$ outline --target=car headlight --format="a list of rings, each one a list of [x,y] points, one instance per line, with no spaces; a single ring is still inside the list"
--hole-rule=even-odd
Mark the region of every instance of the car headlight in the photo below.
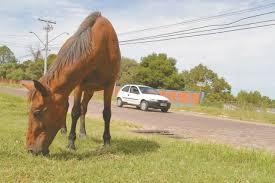
[[[158,102],[158,100],[156,99],[150,99],[151,102]]]

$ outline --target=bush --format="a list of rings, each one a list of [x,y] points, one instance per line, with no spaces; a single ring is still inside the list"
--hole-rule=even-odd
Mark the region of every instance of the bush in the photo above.
[[[24,79],[24,73],[23,69],[19,68],[15,69],[14,71],[10,72],[7,73],[6,78],[12,80],[20,80]]]

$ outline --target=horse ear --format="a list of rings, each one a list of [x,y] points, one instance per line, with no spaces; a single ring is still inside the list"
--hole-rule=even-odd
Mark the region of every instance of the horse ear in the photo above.
[[[34,87],[40,92],[43,97],[45,97],[49,96],[49,92],[46,88],[46,87],[42,85],[39,81],[35,80],[33,80]]]
[[[34,85],[35,84],[31,81],[27,80],[23,80],[19,82],[21,83],[20,84],[24,86],[26,89],[31,90],[33,89]]]

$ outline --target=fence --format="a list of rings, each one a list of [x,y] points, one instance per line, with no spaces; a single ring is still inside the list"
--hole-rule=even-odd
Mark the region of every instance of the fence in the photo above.
[[[19,81],[15,80],[11,80],[0,78],[0,83],[11,84],[19,84]]]
[[[201,103],[204,99],[205,95],[204,92],[190,91],[169,90],[160,89],[158,90],[160,94],[161,95],[167,97],[173,104],[178,105],[197,105]],[[19,82],[20,81],[10,80],[0,78],[0,83],[14,84],[18,84]],[[114,95],[116,96],[118,93],[120,89],[120,86],[116,86],[114,90]],[[102,93],[101,91],[100,93]]]

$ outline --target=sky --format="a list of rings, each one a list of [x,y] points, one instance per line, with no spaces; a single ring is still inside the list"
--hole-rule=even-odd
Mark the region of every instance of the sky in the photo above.
[[[203,1],[195,0],[134,0],[129,1],[123,0],[118,1],[112,0],[11,0],[1,2],[0,11],[0,19],[1,23],[0,36],[0,44],[4,44],[11,48],[17,58],[21,61],[28,59],[30,47],[36,48],[42,46],[34,35],[29,33],[31,31],[35,32],[44,42],[46,33],[43,29],[43,24],[36,19],[40,18],[49,19],[57,23],[49,34],[50,39],[64,32],[68,32],[71,35],[75,32],[83,19],[93,11],[99,11],[110,20],[118,34],[119,41],[151,35],[169,32],[201,26],[215,24],[228,23],[249,16],[275,10],[275,6],[266,9],[233,16],[220,18],[208,21],[182,25],[178,26],[169,26],[169,28],[124,35],[120,33],[162,25],[171,24],[186,20],[214,15],[221,13],[245,9],[272,3],[275,3],[274,0],[206,0]],[[275,99],[275,26],[257,29],[241,31],[209,36],[197,37],[173,40],[170,41],[120,46],[122,55],[139,61],[140,58],[152,53],[165,53],[170,57],[177,59],[177,67],[179,71],[188,70],[201,63],[219,74],[219,76],[224,77],[231,85],[234,96],[241,90],[253,91],[258,90],[264,95],[268,96]],[[59,48],[69,36],[64,34],[50,43],[51,50],[50,53],[57,53]],[[275,19],[275,13],[272,14],[240,22],[245,23],[269,19]]]

